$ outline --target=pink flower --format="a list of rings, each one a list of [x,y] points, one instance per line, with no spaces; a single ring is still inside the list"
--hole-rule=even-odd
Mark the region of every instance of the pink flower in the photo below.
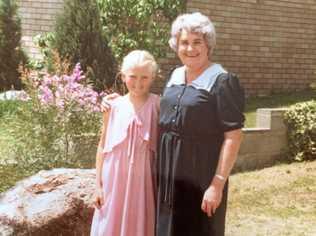
[[[32,98],[23,90],[21,92],[20,90],[20,94],[19,92],[17,99],[18,97],[18,100],[24,101],[28,101]]]
[[[100,110],[98,103],[100,95],[89,86],[81,83],[84,78],[83,73],[81,69],[79,62],[75,67],[71,75],[67,75],[57,76],[58,75],[50,76],[48,75],[44,77],[44,79],[39,82],[38,92],[38,96],[42,105],[49,106],[54,106],[58,108],[62,113],[68,107],[74,111],[85,110],[89,112],[99,112]]]
[[[59,99],[56,99],[56,106],[60,109],[58,110],[62,110],[63,112],[65,104],[63,100]]]
[[[82,75],[83,73],[81,70],[81,68],[80,63],[77,63],[73,71],[73,72],[72,76],[74,77],[74,81],[79,81],[83,79],[85,77]]]
[[[39,96],[40,100],[43,105],[47,105],[53,102],[54,98],[53,92],[52,92],[50,88],[44,85],[40,85],[39,88]]]
[[[42,84],[46,86],[47,86],[51,85],[53,81],[52,77],[48,76],[45,76],[43,79],[43,80]]]

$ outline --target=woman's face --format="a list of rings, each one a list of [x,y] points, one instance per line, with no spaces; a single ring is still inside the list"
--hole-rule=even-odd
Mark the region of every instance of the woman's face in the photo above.
[[[208,53],[209,49],[207,45],[206,41],[203,36],[203,34],[199,33],[190,32],[186,30],[182,30],[179,36],[178,41],[178,56],[184,65],[193,69],[197,69],[202,67],[209,63]]]

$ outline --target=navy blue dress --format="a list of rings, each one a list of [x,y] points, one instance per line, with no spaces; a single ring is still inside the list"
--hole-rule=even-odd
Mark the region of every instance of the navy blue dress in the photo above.
[[[244,121],[243,109],[244,105],[244,93],[235,75],[221,71],[221,66],[217,64],[209,68],[205,74],[190,85],[186,85],[183,78],[173,78],[177,77],[185,77],[183,73],[174,73],[163,93],[161,100],[159,125],[160,131],[158,171],[158,195],[156,232],[158,236],[224,236],[227,195],[227,182],[224,188],[223,198],[219,207],[210,219],[201,209],[201,205],[204,193],[210,184],[215,173],[219,157],[220,150],[224,139],[224,132],[242,128]],[[175,81],[170,83],[171,79]]]

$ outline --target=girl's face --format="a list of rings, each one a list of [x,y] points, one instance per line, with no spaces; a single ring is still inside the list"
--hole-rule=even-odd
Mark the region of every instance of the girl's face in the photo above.
[[[143,64],[145,65],[139,65],[128,70],[124,73],[123,74],[122,78],[125,83],[130,94],[130,95],[138,97],[145,96],[147,96],[150,91],[150,88],[152,84],[154,79],[153,76],[152,67],[147,64]]]
[[[193,33],[186,30],[182,30],[179,36],[178,41],[178,56],[184,65],[193,69],[197,69],[202,67],[209,63],[208,52],[209,50],[206,41],[201,33]]]

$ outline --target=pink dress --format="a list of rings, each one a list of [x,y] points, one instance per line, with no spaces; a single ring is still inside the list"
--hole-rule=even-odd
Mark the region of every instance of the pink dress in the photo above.
[[[91,236],[153,236],[155,224],[155,206],[154,191],[155,187],[154,172],[154,153],[156,153],[159,100],[159,96],[151,94],[141,108],[135,111],[127,96],[120,97],[114,100],[110,113],[104,149],[105,153],[102,172],[102,177],[104,193],[104,204],[100,210],[96,209],[93,218],[91,229]]]

